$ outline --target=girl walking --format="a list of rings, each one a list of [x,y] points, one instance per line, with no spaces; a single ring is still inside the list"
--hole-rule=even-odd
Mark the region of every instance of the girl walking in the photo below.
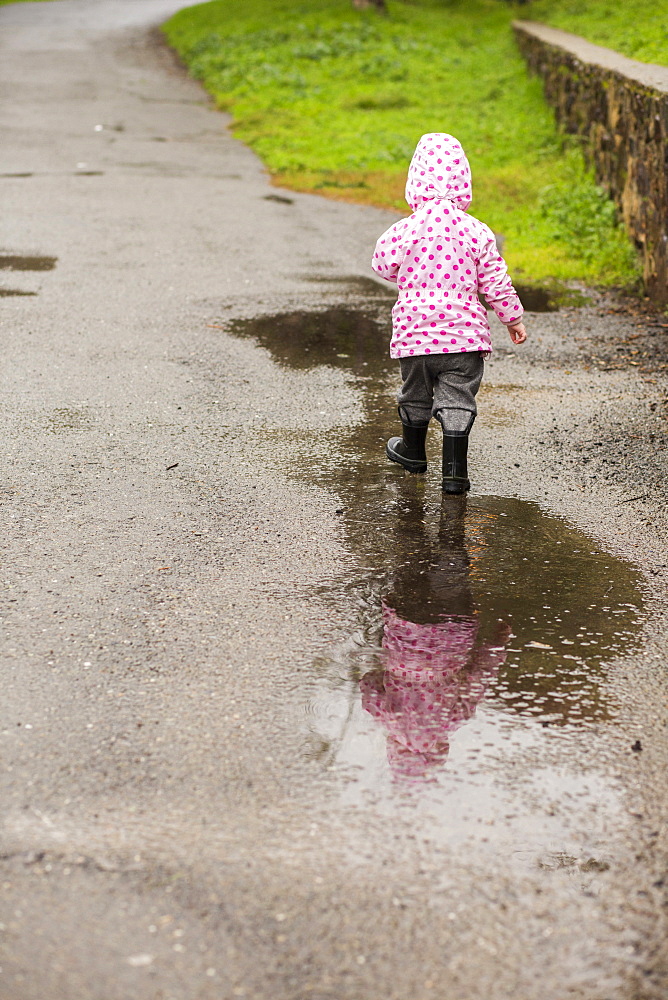
[[[470,489],[467,468],[468,437],[477,413],[475,398],[482,379],[484,360],[492,350],[487,313],[478,296],[480,292],[506,328],[514,345],[526,341],[522,307],[490,228],[466,213],[472,199],[470,166],[459,141],[447,133],[429,133],[420,138],[408,171],[405,197],[414,214],[392,226],[379,238],[371,265],[379,276],[398,285],[398,299],[392,310],[393,326],[390,355],[400,361],[403,384],[397,399],[403,436],[390,438],[386,446],[387,457],[415,474],[427,472],[425,444],[428,426],[433,415],[443,428],[443,491],[458,495]]]

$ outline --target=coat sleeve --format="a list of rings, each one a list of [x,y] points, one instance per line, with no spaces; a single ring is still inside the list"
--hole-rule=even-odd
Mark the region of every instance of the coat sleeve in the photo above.
[[[404,228],[400,222],[387,230],[378,240],[371,264],[374,271],[381,277],[390,282],[397,283],[399,270],[405,254],[405,248],[400,234],[399,227]]]
[[[486,237],[478,261],[478,291],[503,324],[508,325],[519,321],[524,313],[524,309],[507,272],[507,265],[498,250],[494,236],[491,230],[487,230]]]

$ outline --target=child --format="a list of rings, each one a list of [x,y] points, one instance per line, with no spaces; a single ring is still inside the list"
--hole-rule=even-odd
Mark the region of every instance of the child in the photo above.
[[[477,296],[479,292],[505,325],[514,344],[522,344],[527,338],[521,318],[524,310],[513,287],[491,230],[466,212],[471,202],[471,179],[469,163],[458,140],[445,133],[430,133],[420,139],[409,167],[405,197],[414,214],[392,226],[378,241],[371,266],[382,278],[398,284],[398,299],[392,311],[393,333],[389,355],[400,360],[403,383],[398,399],[403,436],[390,438],[386,447],[387,457],[415,474],[427,472],[425,444],[429,420],[433,415],[443,427],[443,491],[458,495],[470,489],[467,471],[468,436],[477,412],[475,397],[482,379],[484,358],[492,351],[487,313]]]

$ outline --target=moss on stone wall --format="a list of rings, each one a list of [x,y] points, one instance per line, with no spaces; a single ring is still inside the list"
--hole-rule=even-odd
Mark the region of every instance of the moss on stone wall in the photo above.
[[[583,59],[568,47],[568,37],[556,44],[538,36],[531,25],[517,21],[514,26],[519,46],[530,68],[542,77],[546,96],[554,108],[559,125],[567,132],[582,137],[585,153],[594,168],[598,182],[605,187],[621,212],[626,227],[642,253],[646,294],[659,306],[668,305],[668,88],[649,86],[625,72],[625,60],[620,57],[620,69]]]

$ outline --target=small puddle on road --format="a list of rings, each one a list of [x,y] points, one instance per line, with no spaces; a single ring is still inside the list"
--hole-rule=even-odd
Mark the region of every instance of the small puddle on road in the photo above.
[[[359,629],[350,640],[318,661],[319,686],[310,711],[314,721],[310,753],[331,760],[342,752],[352,702],[356,700],[385,729],[388,759],[393,776],[433,777],[447,764],[452,736],[472,719],[481,703],[510,722],[516,715],[546,731],[612,721],[617,710],[605,693],[605,664],[634,648],[643,619],[638,574],[629,566],[598,550],[590,539],[558,518],[547,515],[536,504],[508,498],[475,496],[426,502],[420,485],[402,479],[388,488],[380,527],[367,503],[362,502],[362,524],[349,533],[373,565],[373,572],[356,584],[360,615]]]
[[[524,811],[515,834],[522,840],[536,824],[546,837],[550,828],[548,800],[561,796],[616,801],[616,791],[596,774],[594,791],[584,765],[568,775],[557,763],[569,740],[614,723],[617,707],[607,696],[606,665],[637,647],[644,617],[639,572],[602,551],[582,532],[530,502],[498,497],[443,498],[436,477],[410,477],[386,463],[382,441],[394,428],[396,365],[387,358],[388,328],[370,305],[367,312],[344,306],[319,313],[292,313],[227,324],[231,334],[254,337],[281,364],[302,372],[322,363],[346,372],[361,394],[365,418],[357,428],[341,428],[313,440],[312,460],[299,463],[316,482],[341,497],[339,512],[350,550],[360,558],[355,576],[324,581],[318,599],[327,603],[333,618],[349,619],[353,607],[358,626],[346,641],[324,652],[313,665],[310,698],[304,690],[305,754],[324,769],[344,774],[342,797],[350,805],[370,797],[390,814],[399,793],[431,812],[436,837],[505,816],[504,828],[521,807]],[[533,822],[515,799],[516,788],[529,782],[537,803]]]
[[[0,254],[0,270],[21,271],[35,272],[53,270],[57,262],[57,258],[48,256],[30,256],[7,254]]]
[[[581,307],[591,304],[591,299],[581,291],[558,282],[547,285],[528,285],[514,284],[525,311],[533,313],[555,312],[562,308],[569,307]],[[486,305],[485,300],[481,296],[481,300]]]
[[[12,272],[41,272],[54,270],[58,258],[49,256],[31,256],[0,253],[0,269]],[[11,288],[0,288],[0,297],[35,297],[38,292]]]

